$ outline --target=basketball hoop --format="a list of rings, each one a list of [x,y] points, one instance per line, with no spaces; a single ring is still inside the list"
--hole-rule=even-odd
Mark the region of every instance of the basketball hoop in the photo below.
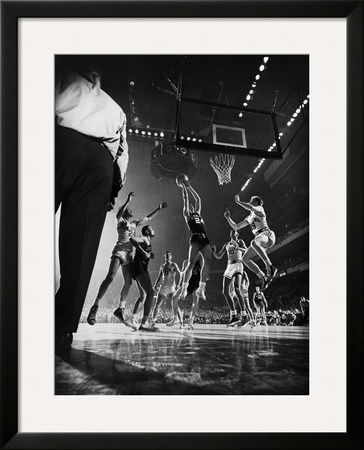
[[[234,165],[235,161],[235,155],[218,153],[214,155],[214,156],[210,158],[210,164],[213,169],[218,177],[218,181],[220,185],[224,184],[231,182],[231,171]]]

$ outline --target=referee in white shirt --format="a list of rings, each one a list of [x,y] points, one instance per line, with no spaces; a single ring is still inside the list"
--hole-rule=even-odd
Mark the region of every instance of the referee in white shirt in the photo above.
[[[56,349],[69,347],[73,339],[73,333],[77,331],[79,321],[93,269],[107,211],[112,209],[119,191],[124,184],[128,162],[128,148],[126,138],[126,116],[120,106],[107,94],[101,88],[101,72],[88,64],[73,70],[61,70],[56,73],[55,106],[55,211],[61,206],[59,237],[60,285],[55,297],[55,315]]]

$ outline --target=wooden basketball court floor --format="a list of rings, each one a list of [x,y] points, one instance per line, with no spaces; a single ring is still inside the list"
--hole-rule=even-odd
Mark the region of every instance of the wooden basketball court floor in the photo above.
[[[309,395],[309,327],[287,326],[259,326],[253,329],[248,326],[243,328],[228,328],[224,325],[195,324],[193,330],[180,329],[178,324],[168,328],[165,324],[157,324],[160,331],[153,333],[134,331],[122,324],[108,323],[98,323],[94,326],[82,323],[74,337],[72,348],[58,353],[55,360],[55,395],[62,395]]]

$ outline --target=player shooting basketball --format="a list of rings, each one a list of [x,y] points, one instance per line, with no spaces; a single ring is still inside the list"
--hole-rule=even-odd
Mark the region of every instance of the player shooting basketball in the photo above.
[[[237,204],[250,211],[250,213],[244,220],[237,224],[231,219],[229,211],[225,211],[224,215],[232,228],[237,231],[249,224],[254,235],[254,238],[243,257],[243,261],[247,267],[255,273],[262,280],[262,290],[266,289],[275,277],[277,270],[272,264],[266,252],[269,248],[273,247],[275,243],[275,234],[268,226],[265,212],[263,206],[263,200],[258,196],[252,196],[249,203],[243,202],[240,201],[239,195],[235,195],[234,199]],[[266,275],[260,270],[259,266],[252,261],[252,259],[257,253],[266,266]]]
[[[186,298],[188,286],[197,254],[200,252],[203,257],[203,264],[201,272],[201,279],[196,294],[204,300],[206,299],[205,292],[206,282],[208,279],[209,270],[211,259],[211,251],[210,242],[206,234],[206,228],[201,213],[201,200],[199,196],[189,183],[188,177],[185,174],[183,177],[179,177],[177,183],[182,188],[183,206],[183,215],[187,225],[191,233],[189,244],[188,265],[184,274],[180,299]],[[190,192],[194,200],[194,205],[190,205],[188,192]]]

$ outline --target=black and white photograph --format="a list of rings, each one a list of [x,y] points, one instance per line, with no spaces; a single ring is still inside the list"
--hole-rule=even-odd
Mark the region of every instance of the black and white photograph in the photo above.
[[[259,448],[274,449],[325,448],[355,450],[362,447],[362,371],[358,360],[362,350],[362,122],[362,85],[363,1],[296,1],[123,1],[102,2],[95,0],[41,2],[1,0],[1,150],[0,398],[0,448]]]
[[[55,198],[58,259],[55,304],[55,395],[309,395],[309,389],[309,87],[309,55],[55,55]]]

